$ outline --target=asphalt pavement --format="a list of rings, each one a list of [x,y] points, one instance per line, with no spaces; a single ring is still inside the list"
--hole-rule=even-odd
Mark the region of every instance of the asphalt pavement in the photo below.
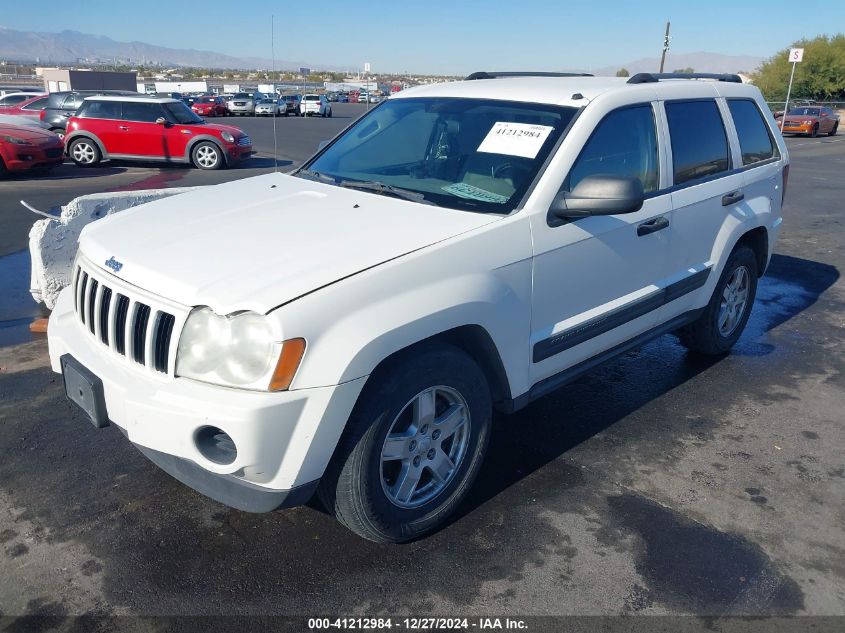
[[[148,462],[114,427],[97,431],[63,398],[61,378],[49,371],[44,340],[0,347],[0,615],[73,615],[338,615],[699,615],[712,630],[724,630],[719,619],[733,615],[808,616],[845,616],[845,428],[845,359],[842,352],[845,335],[845,217],[845,135],[834,138],[790,139],[791,165],[783,230],[746,330],[733,352],[720,359],[702,359],[683,350],[671,335],[663,337],[510,416],[497,415],[491,450],[474,490],[450,525],[432,536],[404,546],[381,546],[358,539],[315,506],[255,516],[229,509],[186,488]],[[263,165],[209,174],[184,168],[102,167],[103,172],[80,175],[67,165],[52,180],[0,182],[0,216],[5,227],[16,226],[11,198],[44,195],[42,204],[61,204],[79,193],[148,183],[199,184],[266,171]],[[281,154],[293,165],[350,119],[279,120]],[[266,160],[266,121],[234,120],[259,141],[260,160]],[[791,630],[824,629],[818,619],[788,620]],[[19,251],[26,242],[4,230],[3,252]]]

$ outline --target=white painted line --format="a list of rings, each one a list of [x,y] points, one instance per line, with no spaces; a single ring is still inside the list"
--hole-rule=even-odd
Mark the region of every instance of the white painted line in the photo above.
[[[791,145],[787,145],[787,148],[795,148],[810,145],[818,145],[824,143],[830,143],[845,140],[845,136],[837,137],[824,139]]]

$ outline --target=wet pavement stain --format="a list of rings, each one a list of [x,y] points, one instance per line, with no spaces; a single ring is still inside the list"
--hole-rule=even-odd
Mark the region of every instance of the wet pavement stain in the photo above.
[[[796,613],[804,609],[804,596],[796,582],[780,572],[759,546],[747,540],[692,521],[680,514],[635,494],[626,493],[607,498],[610,518],[622,533],[633,534],[640,538],[641,547],[637,554],[636,568],[659,602],[693,613],[714,615],[740,611],[749,615],[772,614],[783,615]],[[756,579],[765,579],[762,592]]]
[[[29,325],[34,319],[45,315],[44,311],[34,300],[29,292],[30,284],[30,257],[28,249],[0,257],[0,313],[0,348],[44,337],[43,335],[32,335],[29,330]]]

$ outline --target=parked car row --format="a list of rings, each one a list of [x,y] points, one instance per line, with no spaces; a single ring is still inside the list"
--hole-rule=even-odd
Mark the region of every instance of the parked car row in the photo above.
[[[208,123],[181,100],[168,97],[150,97],[133,93],[117,93],[86,95],[76,92],[51,94],[41,115],[46,121],[24,116],[0,115],[0,176],[13,171],[38,170],[45,171],[62,163],[67,154],[78,166],[89,167],[110,159],[123,159],[192,164],[200,169],[209,170],[236,165],[254,154],[251,138],[237,127]],[[194,109],[220,112],[222,98],[214,98],[196,103]],[[70,107],[77,99],[80,104],[73,111]]]

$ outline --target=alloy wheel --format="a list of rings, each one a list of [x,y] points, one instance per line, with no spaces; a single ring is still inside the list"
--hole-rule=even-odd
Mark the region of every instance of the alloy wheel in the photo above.
[[[722,337],[729,337],[741,322],[746,306],[749,293],[749,270],[744,266],[739,266],[733,271],[724,288],[717,318],[717,326]]]
[[[396,506],[407,509],[420,507],[437,496],[452,482],[467,452],[470,436],[470,415],[467,403],[458,391],[446,386],[435,386],[421,392],[409,401],[393,421],[384,440],[381,453],[381,475],[382,489],[389,500]]]
[[[74,144],[71,153],[73,159],[77,162],[84,164],[92,164],[96,158],[96,150],[91,144],[85,141],[79,141]]]

